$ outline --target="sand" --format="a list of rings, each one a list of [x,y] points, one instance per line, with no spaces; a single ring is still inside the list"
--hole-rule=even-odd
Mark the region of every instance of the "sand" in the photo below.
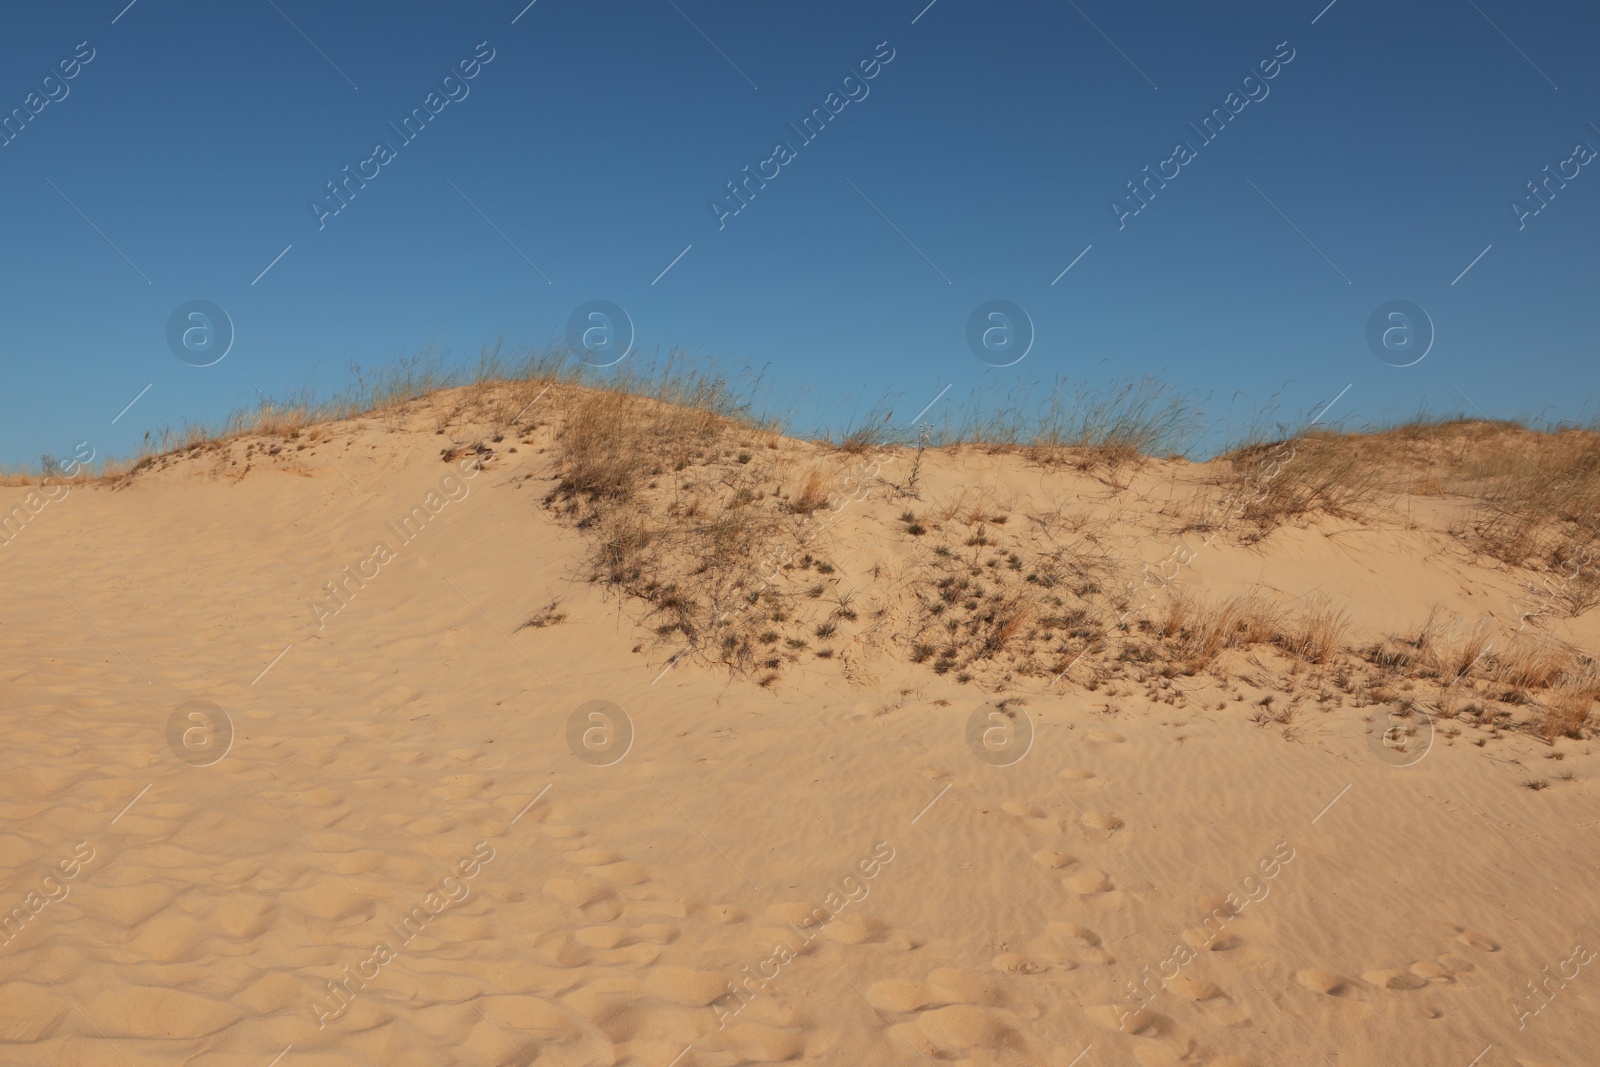
[[[1178,676],[1161,700],[1128,686],[964,685],[865,642],[839,661],[807,661],[766,689],[687,658],[672,664],[626,600],[578,578],[587,543],[543,508],[551,455],[508,438],[479,471],[473,453],[442,464],[447,437],[364,421],[271,457],[202,452],[118,488],[82,486],[38,513],[0,551],[8,612],[0,623],[0,1064],[256,1065],[421,1064],[719,1067],[753,1063],[1042,1065],[1574,1065],[1592,1063],[1600,1037],[1600,934],[1595,925],[1600,763],[1588,741],[1442,731],[1420,763],[1395,767],[1373,754],[1374,708],[1324,704],[1287,726],[1251,714],[1304,681],[1267,658],[1238,655],[1234,681]],[[1455,547],[1438,516],[1413,514],[1283,529],[1257,546],[1223,542],[1190,566],[1190,581],[1218,595],[1264,586],[1290,599],[1317,588],[1347,610],[1363,640],[1416,624],[1436,604],[1465,617],[1506,612],[1517,579]],[[933,456],[924,475],[930,498],[973,484],[1005,492],[1116,495],[1086,475],[1040,472],[1017,457]],[[900,505],[870,498],[834,535],[833,554],[860,582],[892,546],[849,524]],[[1168,546],[1140,525],[1160,496],[1123,496],[1109,546],[1126,559],[1160,559]],[[992,727],[1032,743],[981,758],[968,739]],[[1562,635],[1596,648],[1594,611]],[[564,619],[518,629],[554,599]],[[389,525],[422,506],[409,544]],[[1004,695],[1023,700],[992,720],[983,703]],[[328,599],[348,566],[364,583]]]

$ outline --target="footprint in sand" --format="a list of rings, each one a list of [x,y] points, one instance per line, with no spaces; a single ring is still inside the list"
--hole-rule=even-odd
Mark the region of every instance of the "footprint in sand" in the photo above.
[[[963,1004],[952,1004],[945,1007],[930,1010],[920,1015],[917,1020],[918,1029],[943,1053],[957,1052],[998,1047],[1007,1037],[1009,1031],[997,1013],[973,1005]]]
[[[681,901],[655,899],[637,890],[626,893],[626,901],[615,891],[618,887],[637,887],[654,880],[649,866],[629,860],[612,849],[585,844],[586,832],[572,827],[546,824],[539,828],[565,850],[568,861],[585,869],[585,877],[552,879],[544,884],[543,895],[577,909],[589,921],[602,923],[622,917],[633,919],[645,916],[687,917],[688,907]],[[606,950],[596,962],[647,965],[654,962],[659,951],[652,946],[668,943],[677,937],[676,930],[661,924],[645,924],[637,928],[638,935],[608,946],[592,939],[605,939],[612,935],[599,933],[578,934],[579,943]]]
[[[886,979],[873,983],[864,993],[873,1006],[884,1011],[902,1013],[913,1012],[940,1002],[938,995],[926,983],[905,979]]]
[[[578,943],[592,948],[609,949],[619,948],[634,941],[632,934],[625,927],[609,926],[584,927],[574,932],[573,937]]]
[[[1092,868],[1085,869],[1066,876],[1062,881],[1063,886],[1071,892],[1083,896],[1094,895],[1111,891],[1115,887],[1105,872]]]
[[[1105,783],[1092,771],[1081,768],[1067,768],[1057,773],[1058,781],[1052,792],[1058,795],[1082,795],[1094,792],[1104,787]]]
[[[1099,946],[1102,942],[1100,935],[1093,930],[1074,923],[1051,921],[1047,926],[1048,934],[1065,942],[1082,946]]]
[[[1418,989],[1433,983],[1444,984],[1454,983],[1453,971],[1451,967],[1432,961],[1418,961],[1405,968],[1388,968],[1365,972],[1362,976],[1363,980],[1379,988],[1398,990]],[[1471,969],[1471,964],[1463,960],[1467,968]]]
[[[653,968],[646,979],[646,987],[653,994],[672,1003],[689,1007],[705,1007],[728,992],[728,977],[720,972],[707,971],[678,967],[661,966]]]
[[[1200,1012],[1213,1022],[1225,1026],[1240,1026],[1250,1021],[1249,1013],[1213,983],[1197,977],[1186,975],[1180,975],[1174,979],[1166,981],[1166,986],[1195,1005]]]
[[[763,1063],[780,1062],[797,1059],[804,1055],[806,1048],[802,1033],[749,1022],[741,1022],[729,1028],[728,1039],[735,1052],[743,1061]]]
[[[645,958],[652,962],[656,953],[647,946],[668,944],[677,939],[678,933],[676,929],[665,924],[645,924],[632,929],[621,926],[598,926],[579,928],[573,935],[575,941],[584,946],[606,950],[619,949],[631,946],[640,946],[636,951],[627,954],[629,960]]]
[[[1499,951],[1501,946],[1491,938],[1475,930],[1452,923],[1439,921],[1436,925],[1460,943],[1479,951],[1494,952]]]
[[[1057,965],[1072,969],[1084,964],[1107,965],[1115,962],[1115,957],[1103,947],[1100,935],[1092,929],[1070,922],[1049,921],[1047,925],[1045,935],[1029,947]]]
[[[1120,744],[1126,742],[1126,738],[1122,735],[1113,731],[1105,730],[1092,730],[1087,734],[1089,741],[1100,744]]]
[[[539,958],[557,968],[577,968],[586,966],[593,961],[595,954],[594,950],[578,941],[570,931],[557,929],[547,931],[537,936],[533,942],[534,951]]]
[[[991,1009],[1003,1001],[1000,981],[994,976],[982,976],[954,968],[941,968],[930,973],[926,982],[903,979],[886,979],[875,983],[866,990],[867,999],[880,1011],[903,1014],[919,1013],[913,1021],[895,1024],[893,1029],[926,1056],[949,1057],[959,1053],[1000,1047],[1011,1039],[1011,1031],[1001,1013]]]
[[[833,920],[822,931],[821,936],[840,943],[853,945],[883,941],[889,928],[880,921],[869,916],[857,913],[842,916]]]
[[[578,910],[585,918],[594,921],[609,921],[621,915],[623,906],[614,892],[605,884],[593,879],[576,879],[556,878],[546,882],[542,890],[544,895]]]
[[[956,968],[937,968],[928,975],[927,984],[944,1002],[994,1006],[998,1006],[1006,1002],[1002,984],[991,975],[979,974]]]
[[[580,839],[587,836],[587,832],[580,828],[562,825],[541,824],[540,831],[551,838],[553,847],[573,853],[589,847]]]
[[[553,1044],[558,1042],[567,1046],[559,1050],[556,1062],[564,1064],[618,1063],[618,1043],[631,1043],[635,1051],[655,1045],[658,1053],[651,1059],[661,1059],[686,1030],[686,1013],[682,1008],[640,1001],[636,994],[612,989],[598,990],[592,985],[583,985],[559,998],[559,1006],[571,1012],[573,1021],[581,1021],[577,1028],[579,1040],[569,1045],[571,1030],[561,1025],[559,1017],[533,1018],[535,1023],[543,1022],[543,1028],[529,1028],[530,1032]],[[534,1056],[543,1061],[544,1053],[558,1050],[547,1047],[511,1060],[492,1058],[493,1063],[531,1063]],[[504,1054],[505,1042],[501,1040],[499,1056]]]
[[[1123,820],[1113,813],[1100,811],[1085,811],[1080,818],[1084,825],[1092,829],[1108,833],[1120,829],[1124,824]]]
[[[1001,806],[1002,810],[1011,815],[1030,820],[1041,820],[1046,818],[1046,811],[1037,805],[1014,801],[1006,801]]]
[[[1033,853],[1032,857],[1036,862],[1053,869],[1061,869],[1077,861],[1074,856],[1066,852],[1046,850],[1041,850]]]
[[[627,860],[621,860],[614,863],[601,866],[592,866],[587,868],[594,874],[622,886],[636,886],[653,880],[650,868],[643,864]]]
[[[1351,984],[1351,980],[1334,972],[1319,968],[1308,968],[1296,972],[1294,976],[1297,982],[1306,989],[1329,996],[1339,996],[1348,992]]]
[[[1226,951],[1240,946],[1243,942],[1238,936],[1222,931],[1214,931],[1203,926],[1185,929],[1181,935],[1184,941],[1194,948],[1201,951]]]
[[[1101,936],[1092,929],[1072,923],[1055,923],[1047,924],[1043,934],[1022,945],[1022,952],[1006,952],[989,961],[991,967],[1003,974],[1041,974],[1051,970],[1074,971],[1084,965],[1109,965],[1118,960],[1101,943]]]
[[[621,861],[623,857],[610,849],[593,847],[579,849],[570,853],[567,858],[572,862],[582,866],[595,867],[607,865]]]
[[[1362,980],[1376,987],[1394,990],[1407,990],[1420,988],[1428,984],[1426,980],[1406,970],[1390,968],[1363,972]]]

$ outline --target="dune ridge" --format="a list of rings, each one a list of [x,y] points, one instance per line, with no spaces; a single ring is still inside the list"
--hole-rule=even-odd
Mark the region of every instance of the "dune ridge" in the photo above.
[[[1593,435],[1470,423],[1292,436],[1198,463],[1073,442],[798,441],[729,410],[562,381],[481,382],[330,419],[242,427],[73,486],[0,548],[11,610],[0,631],[7,746],[0,747],[0,1064],[509,1064],[717,1067],[768,1062],[1113,1065],[1584,1063],[1600,1037],[1592,912],[1596,818],[1594,734]],[[362,564],[417,505],[429,516],[377,571]],[[39,486],[0,486],[0,514]]]

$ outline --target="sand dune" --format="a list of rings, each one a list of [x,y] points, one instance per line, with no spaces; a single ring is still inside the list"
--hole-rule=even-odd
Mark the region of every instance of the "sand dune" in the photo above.
[[[1507,683],[1381,671],[1365,650],[1434,621],[1440,645],[1486,633],[1492,658],[1535,638],[1580,653],[1600,646],[1600,612],[1525,614],[1528,573],[1484,557],[1453,532],[1464,505],[1451,495],[1396,492],[1360,517],[1308,516],[1258,537],[1181,531],[1195,499],[1219,500],[1218,466],[1158,460],[1108,474],[987,452],[893,449],[845,508],[797,533],[807,547],[772,567],[795,598],[784,621],[749,625],[750,669],[731,675],[663,607],[589,575],[607,528],[561,508],[563,405],[554,394],[497,441],[495,419],[354,419],[279,440],[247,437],[160,460],[119,484],[81,485],[34,516],[0,550],[9,610],[1,626],[0,1064],[732,1066],[753,1063],[1044,1065],[1580,1065],[1600,1046],[1600,935],[1594,915],[1600,765],[1588,735],[1543,737],[1548,686],[1506,703]],[[872,458],[750,432],[698,467],[654,475],[684,528],[712,520],[686,502],[750,472],[796,496],[812,473],[825,491]],[[1170,608],[1179,595],[1201,608],[1246,594],[1294,616],[1316,601],[1347,615],[1337,648],[1319,658],[1268,640],[1179,655],[1196,631]],[[1125,590],[1184,543],[1194,554],[1124,620],[1043,622],[1032,596],[1054,545],[1075,545],[1061,588]],[[970,567],[1022,614],[1008,630],[955,593],[937,615],[924,614]],[[1432,744],[1385,748],[1380,737],[1406,707]],[[972,659],[917,645],[990,639],[1000,642]],[[716,571],[684,567],[672,580],[709,591]]]

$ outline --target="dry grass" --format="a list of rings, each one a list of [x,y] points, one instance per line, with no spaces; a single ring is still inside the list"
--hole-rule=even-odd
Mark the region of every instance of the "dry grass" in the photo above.
[[[1577,663],[1577,653],[1569,647],[1535,633],[1524,632],[1516,635],[1504,649],[1484,655],[1482,669],[1484,676],[1501,685],[1517,689],[1547,689],[1568,676]]]
[[[826,505],[831,478],[813,462],[794,496],[780,491],[790,461],[768,427],[750,418],[744,402],[723,379],[669,367],[650,380],[633,379],[602,389],[564,386],[556,397],[556,481],[545,504],[592,535],[591,577],[639,601],[659,640],[685,643],[684,652],[743,671],[766,670],[764,685],[772,683],[781,664],[796,661],[810,634],[833,635],[838,627],[814,584],[815,596],[802,596],[797,575],[810,571],[831,575],[834,566],[805,551],[812,515]]]
[[[1013,390],[997,403],[993,413],[985,414],[980,403],[974,415],[959,427],[928,433],[928,440],[942,446],[968,445],[994,452],[1016,452],[1041,465],[1068,465],[1084,471],[1103,466],[1115,469],[1150,456],[1172,456],[1187,450],[1202,424],[1201,412],[1188,396],[1179,395],[1158,380],[1149,377],[1123,382],[1102,394],[1081,383],[1068,392],[1069,380],[1062,378]]]
[[[1082,386],[1071,401],[1059,387],[1053,389],[1050,410],[1025,445],[1024,454],[1038,463],[1069,462],[1083,469],[1096,463],[1114,467],[1155,455],[1171,455],[1183,451],[1198,426],[1196,409],[1186,398],[1175,396],[1160,383],[1148,378],[1122,385],[1107,396],[1098,396]]]
[[[1211,665],[1224,651],[1260,645],[1273,645],[1292,658],[1306,663],[1323,664],[1345,649],[1344,641],[1349,622],[1345,614],[1326,600],[1313,600],[1300,612],[1291,612],[1277,605],[1263,591],[1253,590],[1221,601],[1208,603],[1178,590],[1168,599],[1164,613],[1156,626],[1170,656],[1184,664],[1184,673],[1195,673]]]
[[[553,495],[586,499],[592,505],[626,501],[650,477],[686,467],[691,457],[721,429],[716,423],[647,398],[616,391],[594,392],[567,393],[557,438],[560,447],[560,478]]]
[[[1379,498],[1384,484],[1381,468],[1345,445],[1345,435],[1317,432],[1281,441],[1252,445],[1229,454],[1230,475],[1224,484],[1229,491],[1220,504],[1210,504],[1204,517],[1191,522],[1189,528],[1205,530],[1237,527],[1247,540],[1259,540],[1281,526],[1320,515],[1352,519],[1362,518]]]
[[[1592,661],[1570,670],[1561,677],[1548,696],[1547,707],[1542,725],[1542,732],[1546,740],[1553,741],[1559,737],[1581,737],[1584,728],[1588,723],[1592,706],[1600,696],[1600,666]]]
[[[1325,598],[1312,598],[1307,606],[1300,614],[1291,616],[1283,623],[1276,638],[1277,643],[1290,655],[1304,662],[1318,665],[1327,663],[1345,649],[1350,620],[1344,611]]]
[[[663,639],[685,639],[696,653],[772,679],[812,638],[852,645],[845,620],[815,613],[825,584],[799,581],[814,553],[798,568],[792,563],[811,543],[806,527],[844,478],[817,450],[775,440],[716,401],[691,408],[614,389],[566,391],[557,438],[559,479],[550,501],[596,535],[596,577],[641,600]],[[988,486],[956,489],[885,522],[885,533],[906,539],[894,598],[878,601],[873,617],[893,623],[883,633],[937,673],[999,686],[1021,677],[1052,677],[1081,660],[1092,677],[1123,671],[1142,679],[1205,670],[1226,650],[1273,647],[1294,664],[1324,667],[1348,662],[1348,617],[1325,599],[1284,611],[1257,590],[1213,605],[1173,596],[1156,622],[1139,621],[1137,631],[1159,630],[1161,641],[1151,646],[1126,626],[1107,627],[1107,611],[1117,609],[1115,566],[1094,548],[1097,527],[1059,513],[1028,526],[1006,525],[1018,506]],[[1284,523],[1317,515],[1360,517],[1376,502],[1385,483],[1368,443],[1353,435],[1321,432],[1240,450],[1229,458],[1234,488],[1227,502],[1241,525],[1258,537]],[[1495,650],[1483,631],[1444,630],[1434,619],[1416,637],[1385,654],[1387,672],[1436,680],[1445,689],[1469,675],[1516,693],[1547,689],[1572,666],[1571,652],[1526,638]],[[1069,529],[1079,536],[1068,545],[1054,539]]]
[[[819,509],[826,501],[826,479],[821,469],[813,466],[807,473],[799,491],[795,494],[790,502],[790,508],[795,514],[809,515]]]
[[[1558,736],[1579,736],[1586,727],[1592,703],[1600,696],[1600,664],[1581,651],[1535,631],[1524,630],[1495,638],[1485,618],[1474,624],[1444,618],[1435,608],[1415,633],[1377,643],[1364,651],[1366,659],[1379,670],[1366,687],[1374,702],[1395,698],[1391,688],[1410,689],[1415,681],[1430,682],[1440,690],[1433,711],[1444,719],[1466,714],[1492,726],[1498,717],[1507,726],[1513,723],[1511,708],[1542,703],[1542,715],[1520,719],[1517,727],[1540,731],[1548,740]]]
[[[1493,650],[1487,620],[1479,620],[1475,625],[1467,626],[1459,621],[1445,621],[1437,606],[1432,608],[1417,632],[1407,643],[1416,650],[1412,659],[1430,672],[1432,676],[1443,678],[1448,685],[1469,674]]]
[[[1474,455],[1470,471],[1477,482],[1479,500],[1470,518],[1461,524],[1461,532],[1474,546],[1505,563],[1532,569],[1538,577],[1529,583],[1529,610],[1533,615],[1558,614],[1578,616],[1600,604],[1600,434],[1592,429],[1568,429],[1552,434],[1504,433]]]
[[[1395,489],[1416,494],[1462,498],[1468,506],[1455,531],[1474,547],[1503,562],[1535,571],[1537,578],[1529,582],[1531,607],[1538,614],[1578,615],[1600,604],[1600,430],[1593,426],[1560,426],[1540,431],[1513,422],[1452,418],[1425,419],[1371,433],[1343,435],[1344,452],[1383,470]]]

